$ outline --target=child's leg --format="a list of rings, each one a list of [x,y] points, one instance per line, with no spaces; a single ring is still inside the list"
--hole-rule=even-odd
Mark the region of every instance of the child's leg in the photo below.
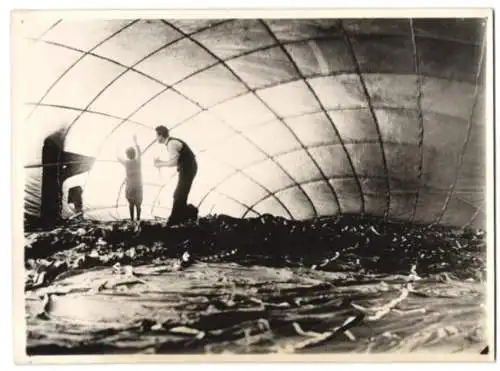
[[[136,204],[137,214],[137,220],[139,221],[141,217],[141,204],[139,203]]]
[[[129,208],[130,218],[133,222],[134,218],[134,204],[131,202],[129,202]]]

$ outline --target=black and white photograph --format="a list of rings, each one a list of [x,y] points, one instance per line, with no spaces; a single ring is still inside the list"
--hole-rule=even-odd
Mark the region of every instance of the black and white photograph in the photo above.
[[[92,359],[109,362],[137,359],[208,361],[234,355],[237,359],[336,360],[471,360],[490,363],[494,358],[494,246],[493,191],[492,10],[442,11],[281,11],[134,12],[20,11],[12,12],[13,150],[16,243],[13,247],[15,347],[17,363],[54,363]]]

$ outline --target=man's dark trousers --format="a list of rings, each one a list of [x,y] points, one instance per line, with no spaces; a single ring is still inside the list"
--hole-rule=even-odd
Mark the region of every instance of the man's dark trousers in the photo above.
[[[197,165],[196,160],[193,160],[179,165],[178,170],[178,183],[173,196],[174,200],[171,214],[168,221],[170,225],[181,223],[186,218],[187,202],[188,196],[192,186],[192,184],[197,173]]]

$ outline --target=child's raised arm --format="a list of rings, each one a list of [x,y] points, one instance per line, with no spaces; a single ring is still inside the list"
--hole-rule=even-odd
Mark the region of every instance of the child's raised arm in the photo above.
[[[133,139],[135,147],[137,159],[140,160],[141,158],[141,150],[139,145],[137,141],[137,137],[134,133]]]

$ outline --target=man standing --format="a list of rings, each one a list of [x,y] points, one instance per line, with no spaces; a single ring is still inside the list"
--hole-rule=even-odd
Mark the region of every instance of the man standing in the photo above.
[[[165,126],[162,125],[155,128],[158,143],[165,144],[169,158],[167,159],[161,159],[157,157],[154,160],[154,164],[157,168],[166,167],[177,167],[178,175],[178,182],[173,197],[174,198],[172,210],[167,225],[173,225],[181,223],[186,217],[188,212],[187,201],[190,190],[194,179],[197,173],[197,164],[195,155],[187,144],[181,140],[170,136],[169,131]]]

